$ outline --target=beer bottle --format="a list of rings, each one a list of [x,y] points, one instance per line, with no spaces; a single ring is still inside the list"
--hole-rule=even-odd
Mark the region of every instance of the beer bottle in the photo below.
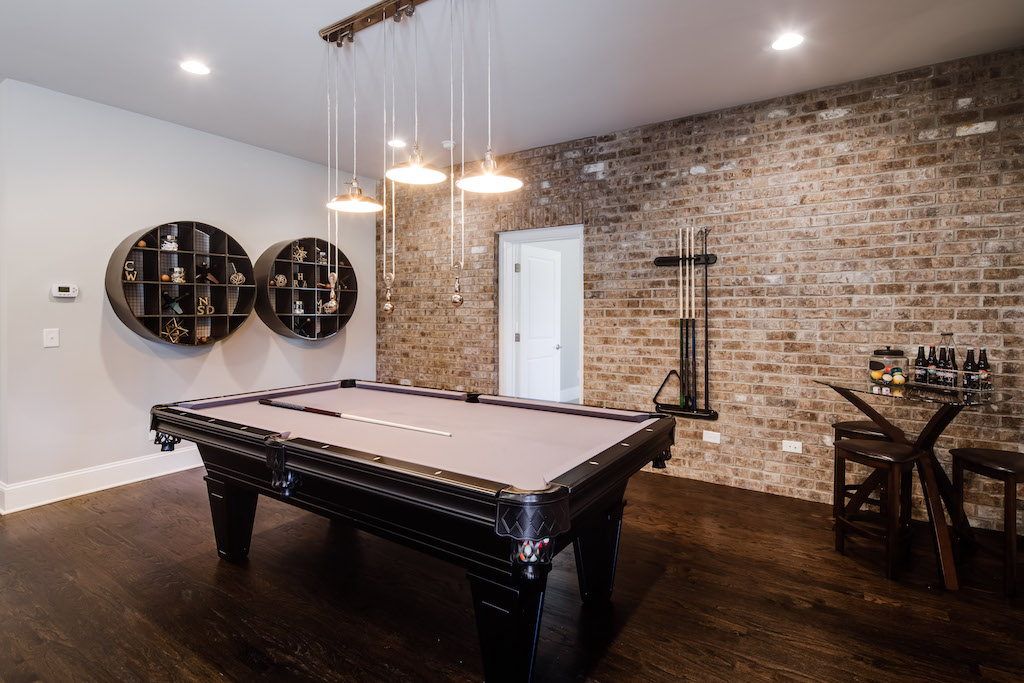
[[[969,347],[963,368],[964,372],[964,389],[978,389],[978,366],[974,359],[974,349]]]
[[[926,359],[923,345],[920,345],[914,365],[914,383],[926,384],[928,380],[928,363]]]
[[[951,382],[950,386],[955,387],[959,387],[959,368],[956,359],[955,350],[956,350],[954,346],[950,346],[948,360],[949,358],[950,368]]]
[[[939,358],[935,368],[937,368],[938,384],[942,386],[950,386],[951,384],[949,374],[949,366],[947,358],[947,348],[944,346],[939,349]]]
[[[934,345],[931,344],[927,361],[927,384],[937,384],[938,382],[936,353]]]
[[[987,389],[991,388],[991,384],[990,365],[987,356],[987,349],[983,346],[980,350],[978,362],[978,385],[979,389]]]

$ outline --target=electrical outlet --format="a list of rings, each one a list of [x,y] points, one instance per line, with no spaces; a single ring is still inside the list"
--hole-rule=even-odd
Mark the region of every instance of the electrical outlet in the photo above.
[[[59,347],[60,344],[59,339],[59,328],[43,328],[43,348],[48,348]]]
[[[703,441],[711,443],[720,444],[721,442],[721,436],[719,432],[704,430],[703,433]]]
[[[796,441],[784,440],[782,443],[782,447],[783,451],[793,453],[802,453],[802,442]]]

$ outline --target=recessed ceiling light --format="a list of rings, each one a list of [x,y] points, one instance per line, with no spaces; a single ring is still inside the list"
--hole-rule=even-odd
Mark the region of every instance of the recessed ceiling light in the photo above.
[[[789,50],[799,45],[804,41],[804,37],[802,35],[794,33],[786,33],[781,35],[772,43],[771,47],[776,50]]]
[[[395,138],[388,141],[388,146],[395,148],[402,148],[406,147],[406,142],[401,139]]]
[[[188,60],[180,63],[180,67],[187,72],[198,75],[207,75],[211,73],[211,69],[201,62],[193,60]]]

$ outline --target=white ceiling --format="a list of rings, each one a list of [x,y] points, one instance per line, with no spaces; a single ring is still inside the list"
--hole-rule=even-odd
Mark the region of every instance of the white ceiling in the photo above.
[[[711,110],[1024,43],[1024,0],[509,0],[494,0],[494,145],[499,154]],[[13,78],[321,163],[326,158],[326,47],[316,31],[370,4],[370,0],[176,0],[170,3],[133,0],[0,0],[0,79]],[[439,165],[448,162],[440,144],[448,135],[448,0],[432,0],[418,8],[415,20],[398,25],[398,61],[407,73],[399,79],[399,130],[411,138],[412,22],[419,22],[420,124],[424,155]],[[358,33],[356,47],[359,64],[360,174],[379,176],[383,165],[381,84],[382,30],[380,26]],[[467,159],[480,157],[485,147],[484,50],[485,0],[465,0],[467,28]],[[351,167],[351,102],[347,93],[342,105],[342,169]],[[793,51],[776,53],[767,47],[776,35],[790,29],[806,34],[807,42]],[[186,57],[204,60],[214,72],[199,78],[177,68]]]

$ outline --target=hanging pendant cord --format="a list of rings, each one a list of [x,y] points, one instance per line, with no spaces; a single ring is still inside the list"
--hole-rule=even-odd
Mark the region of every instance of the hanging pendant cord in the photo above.
[[[418,21],[413,18],[414,44],[414,56],[413,60],[414,68],[414,145],[418,145],[418,53],[418,44],[419,30]]]
[[[465,158],[465,44],[465,0],[461,1],[460,8],[460,56],[461,90],[460,98],[461,110],[460,133],[461,138],[460,143],[461,160],[460,169],[460,178],[464,178]],[[460,264],[465,267],[465,191],[460,188],[460,245],[461,249],[460,256]]]
[[[326,117],[327,141],[327,157],[326,161],[327,173],[327,197],[329,202],[332,196],[331,191],[331,148],[332,144],[331,129],[331,92],[330,88],[331,78],[331,52],[332,46],[330,42],[326,42],[326,47],[327,51],[326,56],[326,91],[327,113]],[[328,208],[327,215],[327,237],[330,238],[331,226],[331,215],[332,211]]]
[[[493,0],[489,0],[487,6],[487,52],[488,56],[487,63],[487,95],[488,107],[487,111],[488,129],[488,152],[492,147],[492,130],[491,121],[492,117],[491,108],[492,93],[491,84],[492,59],[491,54],[492,50],[491,43],[491,36],[492,10]]]
[[[387,171],[388,129],[387,125],[388,121],[387,110],[388,101],[387,82],[389,52],[387,11],[385,7],[382,18],[382,22],[384,29],[383,44],[384,57],[382,61],[383,67],[382,92],[383,99],[382,104],[384,150],[383,169]],[[388,222],[388,202],[387,181],[385,177],[381,184],[383,201],[382,224],[382,279],[386,277],[387,234]]]
[[[351,84],[353,108],[353,164],[353,180],[357,180],[357,97],[356,78],[357,74],[356,61],[356,50],[352,46],[351,80]]]
[[[455,268],[455,0],[449,0],[449,168],[452,169],[449,175],[449,268]]]

